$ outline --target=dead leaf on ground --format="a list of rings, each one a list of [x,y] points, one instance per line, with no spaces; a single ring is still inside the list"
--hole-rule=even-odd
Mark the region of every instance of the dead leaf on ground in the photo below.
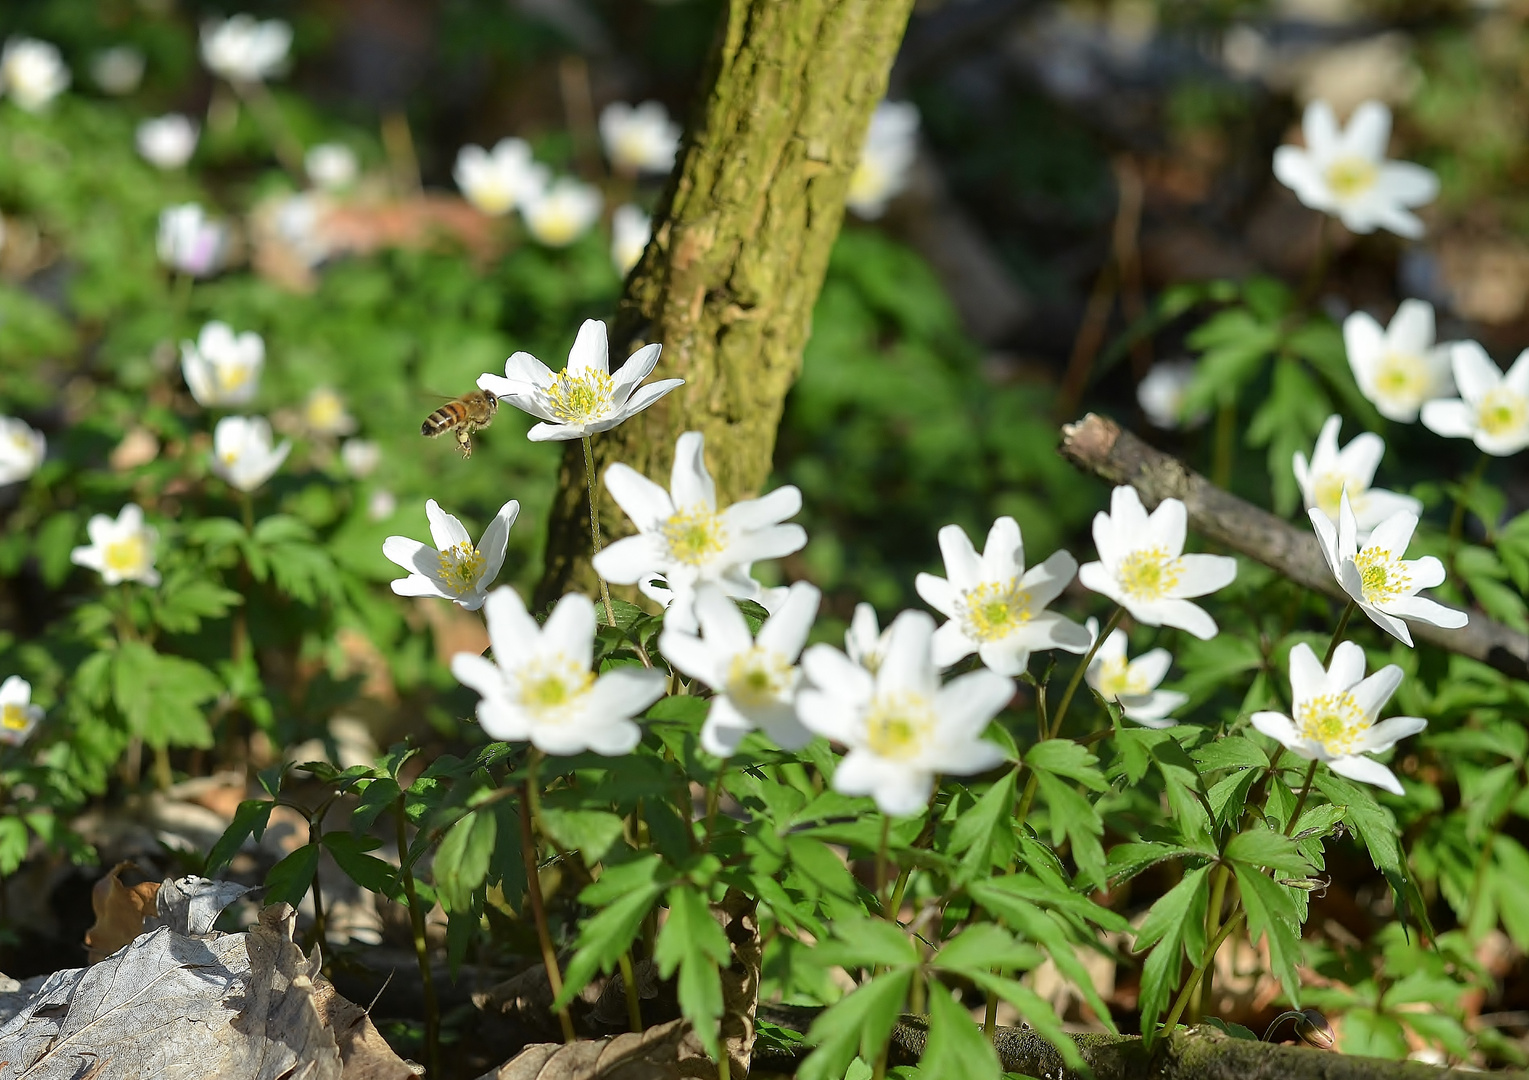
[[[641,1034],[627,1033],[606,1039],[581,1041],[570,1044],[534,1044],[501,1067],[484,1075],[477,1080],[680,1080],[684,1078],[715,1078],[719,1067],[710,1060],[686,1021],[677,1020],[648,1029]]]
[[[137,868],[133,862],[125,861],[117,864],[93,886],[91,899],[96,921],[85,935],[89,963],[95,964],[112,955],[143,933],[145,918],[155,913],[155,899],[161,885],[157,882],[147,881],[131,886],[124,885],[119,877],[124,871]]]

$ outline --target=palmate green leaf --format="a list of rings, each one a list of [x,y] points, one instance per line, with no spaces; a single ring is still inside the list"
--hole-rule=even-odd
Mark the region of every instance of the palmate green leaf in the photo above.
[[[2,814],[0,818],[0,875],[9,876],[18,869],[26,855],[28,844],[28,830],[22,819],[10,814]]]
[[[1207,793],[1207,800],[1216,826],[1220,828],[1239,817],[1244,809],[1249,790],[1261,774],[1257,769],[1238,769],[1223,777],[1211,786]]]
[[[1034,774],[1037,778],[1040,792],[1047,804],[1052,835],[1054,844],[1065,834],[1071,845],[1073,857],[1083,875],[1096,888],[1103,889],[1106,884],[1106,860],[1100,840],[1103,834],[1103,823],[1096,807],[1067,783],[1046,772],[1039,771]]]
[[[816,946],[816,956],[822,964],[850,969],[882,967],[892,969],[915,966],[920,962],[918,952],[904,931],[876,916],[837,919],[832,926],[833,938]]]
[[[396,780],[391,775],[371,780],[361,791],[359,802],[351,816],[351,828],[353,832],[363,832],[369,829],[382,813],[391,809],[402,796],[402,792]]]
[[[1193,751],[1191,757],[1202,773],[1226,768],[1235,769],[1260,769],[1268,767],[1269,759],[1264,750],[1254,742],[1241,736],[1232,735],[1207,742]]]
[[[1267,941],[1272,971],[1279,979],[1292,1005],[1299,1006],[1299,979],[1296,971],[1300,953],[1300,932],[1295,903],[1289,887],[1246,865],[1234,864],[1233,870],[1248,918],[1250,938],[1255,942],[1263,935]]]
[[[1222,398],[1235,398],[1239,389],[1258,374],[1265,360],[1278,344],[1280,333],[1278,325],[1261,321],[1245,310],[1234,308],[1217,314],[1188,336],[1187,341],[1192,349],[1204,350],[1192,381],[1186,390],[1182,408],[1185,415],[1209,410]]]
[[[946,854],[965,856],[961,861],[963,875],[985,875],[993,866],[1007,864],[1013,854],[1015,843],[1012,816],[1015,803],[1016,770],[1006,771],[973,806],[957,817],[946,844]]]
[[[1035,968],[1043,958],[1037,949],[1018,943],[1009,932],[992,923],[976,923],[963,930],[944,944],[930,961],[934,967],[960,974],[997,969],[1017,970]]]
[[[222,587],[205,575],[186,571],[166,578],[161,587],[150,594],[154,621],[162,629],[170,633],[194,633],[200,628],[202,620],[221,618],[244,600],[237,592]]]
[[[813,837],[797,834],[786,838],[789,866],[787,882],[813,898],[825,895],[854,899],[859,895],[860,888],[840,856],[825,843]]]
[[[323,834],[320,840],[339,866],[352,881],[373,892],[388,896],[396,900],[402,898],[397,868],[385,861],[368,853],[381,845],[380,839],[370,836],[359,836],[349,831],[334,831]]]
[[[265,904],[274,904],[284,902],[297,907],[310,888],[316,873],[321,847],[316,843],[308,843],[297,849],[277,863],[267,874]]]
[[[113,662],[113,697],[130,730],[151,747],[190,746],[205,748],[212,745],[211,731],[202,705],[222,692],[222,683],[206,668],[190,660],[158,653],[145,642],[127,641],[120,644]]]
[[[585,861],[592,864],[601,861],[624,832],[623,818],[607,811],[556,808],[544,805],[541,812],[541,823],[549,837],[565,850],[577,850],[583,853]]]
[[[205,876],[214,878],[229,865],[242,846],[246,838],[252,835],[258,840],[263,834],[276,803],[267,799],[251,799],[242,801],[237,808],[228,826],[210,851],[204,869]]]
[[[559,1008],[571,1001],[598,971],[609,971],[638,935],[643,920],[663,893],[667,883],[654,880],[644,882],[637,878],[629,890],[611,899],[581,923],[576,950],[565,971],[563,991],[553,1006]],[[596,903],[589,896],[591,890],[604,883],[604,878],[610,876],[609,870],[599,882],[585,889],[580,898],[583,903]]]
[[[1364,843],[1376,868],[1385,876],[1392,889],[1400,911],[1412,919],[1425,935],[1432,936],[1433,930],[1424,901],[1409,873],[1400,840],[1400,831],[1391,812],[1378,803],[1367,787],[1347,780],[1325,769],[1318,769],[1313,785],[1332,802],[1346,808],[1343,820]]]
[[[818,1048],[801,1063],[796,1072],[796,1080],[840,1080],[857,1053],[868,1060],[874,1060],[887,1041],[902,1012],[913,974],[912,969],[901,969],[880,975],[859,986],[855,991],[820,1013],[807,1034],[808,1040]]]
[[[949,989],[936,981],[928,986],[929,1020],[928,1042],[920,1061],[920,1070],[930,1077],[959,1077],[963,1080],[997,1080],[1001,1073],[1001,1066],[994,1048],[963,1006],[957,1002]]]
[[[1028,1024],[1057,1049],[1064,1061],[1070,1068],[1081,1069],[1084,1065],[1076,1043],[1067,1033],[1051,1005],[1032,990],[1016,980],[991,973],[973,972],[969,977],[977,987],[1006,1001],[1016,1009],[1024,1023]]]
[[[1142,1032],[1150,1039],[1156,1035],[1156,1023],[1179,984],[1185,951],[1198,962],[1206,949],[1205,918],[1208,903],[1207,866],[1187,872],[1181,882],[1155,902],[1138,931],[1135,946],[1138,951],[1147,945],[1156,943],[1142,970],[1140,1003]]]
[[[433,874],[441,903],[447,912],[468,912],[474,909],[474,894],[487,882],[490,860],[496,844],[498,821],[493,813],[482,810],[468,813],[449,828],[439,844],[433,864]]]
[[[1330,400],[1320,386],[1308,376],[1299,361],[1287,355],[1276,360],[1270,390],[1255,410],[1246,429],[1246,440],[1250,446],[1266,446],[1275,512],[1281,516],[1288,516],[1300,502],[1300,492],[1291,467],[1292,456],[1297,452],[1308,453],[1323,422],[1332,412]]]
[[[731,962],[731,952],[724,930],[711,914],[708,898],[703,892],[688,884],[678,884],[667,893],[669,915],[656,940],[654,956],[661,977],[667,978],[679,970],[678,995],[681,1011],[713,1059],[721,1060],[721,1044],[719,1022],[725,1006],[718,968]]]
[[[1024,764],[1030,768],[1074,780],[1095,791],[1107,791],[1108,785],[1102,772],[1095,767],[1099,759],[1085,747],[1067,739],[1052,739],[1038,743],[1024,754]]]
[[[1309,874],[1312,868],[1298,850],[1293,840],[1262,825],[1255,823],[1248,829],[1232,837],[1225,850],[1225,858],[1235,863],[1242,863],[1253,869],[1269,868],[1300,876]]]

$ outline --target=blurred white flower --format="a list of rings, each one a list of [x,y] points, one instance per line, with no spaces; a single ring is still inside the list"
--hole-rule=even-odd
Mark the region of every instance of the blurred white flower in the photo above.
[[[909,172],[917,154],[917,133],[920,121],[918,110],[912,103],[883,101],[877,107],[871,119],[859,161],[850,181],[847,197],[848,208],[862,218],[875,219],[883,214],[889,201],[906,187]]]
[[[1388,419],[1409,423],[1416,421],[1423,403],[1455,392],[1450,367],[1451,345],[1435,343],[1435,321],[1433,305],[1421,300],[1407,299],[1400,304],[1389,325],[1383,330],[1374,318],[1365,312],[1353,312],[1343,322],[1343,334],[1348,360],[1361,392]]]
[[[796,750],[806,745],[812,737],[797,718],[795,700],[801,677],[797,662],[816,616],[821,596],[819,590],[805,581],[792,585],[780,610],[764,621],[755,639],[737,605],[717,585],[699,585],[693,605],[700,633],[686,632],[666,623],[658,645],[661,652],[674,668],[715,690],[701,734],[701,745],[707,752],[723,758],[733,755],[748,732],[759,729],[784,750]]]
[[[212,471],[242,492],[251,492],[265,483],[276,472],[291,450],[291,440],[284,440],[281,445],[273,448],[271,427],[263,417],[230,416],[220,420],[214,428]]]
[[[332,191],[343,190],[354,182],[359,172],[359,164],[355,152],[349,147],[340,143],[323,143],[314,146],[307,151],[304,160],[304,168],[310,180],[321,189]]]
[[[542,421],[528,432],[530,441],[562,441],[582,438],[614,427],[643,410],[680,385],[681,379],[662,380],[645,386],[640,385],[655,367],[662,349],[657,343],[647,345],[629,357],[613,376],[609,372],[609,349],[605,323],[587,319],[581,326],[564,370],[554,373],[530,353],[516,352],[507,359],[504,377],[487,372],[479,376],[477,386]]]
[[[890,638],[890,628],[884,631],[880,630],[874,607],[868,603],[862,602],[857,604],[845,636],[845,651],[849,660],[875,675],[885,658]]]
[[[656,101],[647,101],[635,107],[623,102],[613,102],[602,110],[597,124],[607,157],[616,171],[631,173],[645,172],[666,173],[673,168],[681,134],[679,125],[671,121],[664,105]]]
[[[18,106],[29,112],[38,112],[70,85],[71,75],[57,48],[50,43],[24,37],[8,38],[0,55],[0,82]]]
[[[1391,125],[1390,108],[1377,101],[1366,101],[1355,110],[1346,128],[1340,129],[1330,104],[1316,100],[1306,107],[1302,126],[1306,147],[1282,146],[1275,151],[1274,173],[1307,207],[1337,216],[1352,233],[1368,233],[1379,227],[1411,239],[1423,236],[1423,222],[1408,209],[1430,203],[1438,194],[1438,179],[1432,171],[1414,163],[1385,160]]]
[[[1450,400],[1432,400],[1423,405],[1421,415],[1424,426],[1444,437],[1471,438],[1479,449],[1494,456],[1509,456],[1529,447],[1529,350],[1523,351],[1506,373],[1502,372],[1477,342],[1469,341],[1454,344],[1451,355],[1453,377],[1461,398]]]
[[[99,572],[107,586],[127,581],[140,581],[150,586],[159,585],[160,577],[154,567],[154,546],[157,539],[157,530],[144,524],[143,511],[138,505],[130,503],[122,508],[116,519],[98,513],[86,524],[90,545],[75,547],[71,552],[71,562]]]
[[[1389,750],[1398,740],[1424,731],[1427,720],[1403,715],[1377,723],[1378,713],[1403,680],[1402,668],[1389,664],[1366,678],[1364,649],[1345,640],[1334,651],[1331,667],[1326,670],[1309,645],[1299,642],[1290,652],[1290,676],[1294,718],[1274,711],[1255,712],[1250,720],[1254,727],[1303,759],[1323,761],[1337,774],[1402,795],[1403,789],[1391,769],[1366,755]]]
[[[382,521],[392,517],[397,508],[396,496],[389,490],[380,488],[373,491],[368,500],[367,507],[367,517],[373,521]]]
[[[0,686],[0,744],[18,746],[26,741],[45,714],[42,708],[31,703],[31,684],[18,676],[11,675]]]
[[[594,570],[609,583],[632,584],[655,572],[664,575],[678,602],[693,599],[693,590],[704,581],[724,589],[754,562],[788,555],[806,545],[806,532],[800,525],[783,523],[801,509],[801,491],[787,484],[758,499],[741,501],[719,512],[714,483],[704,464],[702,433],[686,432],[677,440],[669,492],[623,463],[612,464],[604,474],[607,490],[638,529],[638,533],[615,541],[594,556]]]
[[[91,59],[91,76],[96,85],[106,93],[118,96],[130,94],[139,87],[145,68],[145,56],[139,49],[129,45],[119,45],[97,52]]]
[[[1467,624],[1467,615],[1416,594],[1441,583],[1446,573],[1440,560],[1430,555],[1414,561],[1401,559],[1419,522],[1416,514],[1403,511],[1377,525],[1362,548],[1358,544],[1357,522],[1346,492],[1340,498],[1339,521],[1337,527],[1317,508],[1308,511],[1325,559],[1337,582],[1371,621],[1410,647],[1413,643],[1405,619],[1453,629]]]
[[[1099,646],[1084,675],[1088,683],[1102,698],[1119,704],[1125,717],[1144,726],[1155,728],[1171,727],[1178,723],[1168,715],[1189,700],[1184,693],[1157,689],[1171,667],[1172,657],[1167,649],[1156,648],[1132,660],[1127,657],[1128,637],[1124,630],[1116,629]],[[1098,633],[1098,621],[1090,617],[1086,624],[1091,643]]]
[[[1319,508],[1335,525],[1338,520],[1341,496],[1346,491],[1355,514],[1361,539],[1382,521],[1400,512],[1421,513],[1422,505],[1416,498],[1370,486],[1385,449],[1385,443],[1379,435],[1369,432],[1360,433],[1347,446],[1339,449],[1337,441],[1342,419],[1336,413],[1324,423],[1310,461],[1299,451],[1293,455],[1293,469],[1307,508]]]
[[[176,169],[185,165],[196,148],[198,137],[198,126],[184,115],[172,113],[158,118],[144,120],[137,127],[135,139],[139,154],[152,164],[161,169]]]
[[[1002,748],[981,738],[991,720],[1013,697],[1013,681],[985,668],[965,674],[942,686],[932,649],[934,622],[924,611],[904,611],[891,623],[884,660],[873,675],[831,646],[819,644],[806,649],[801,664],[809,684],[798,693],[797,712],[805,728],[847,747],[848,752],[833,774],[832,789],[847,795],[870,795],[884,814],[905,815],[921,812],[930,800],[937,774],[970,775],[995,767],[1006,758]]]
[[[564,595],[540,627],[512,588],[500,587],[489,596],[484,610],[494,659],[461,652],[452,657],[451,671],[462,683],[482,695],[476,712],[484,732],[495,740],[527,741],[546,754],[563,756],[590,750],[609,757],[630,753],[641,739],[641,730],[632,719],[665,694],[668,677],[653,668],[617,667],[597,677],[591,671],[596,622],[593,603],[580,593]]]
[[[603,203],[599,189],[567,176],[556,179],[548,188],[534,194],[521,205],[521,213],[531,236],[540,243],[550,247],[564,247],[581,237],[598,220]]]
[[[344,399],[336,390],[328,386],[321,386],[314,389],[305,400],[302,414],[304,426],[311,434],[328,437],[343,437],[354,433],[358,426],[357,421],[347,411]]]
[[[1236,561],[1230,556],[1182,553],[1188,524],[1185,506],[1179,499],[1164,499],[1149,517],[1133,487],[1122,485],[1113,490],[1110,513],[1096,513],[1092,532],[1100,560],[1082,565],[1077,576],[1084,586],[1118,602],[1141,624],[1176,626],[1208,641],[1218,630],[1212,617],[1189,599],[1213,592],[1229,584],[1236,577]]]
[[[197,341],[182,341],[182,370],[187,385],[198,404],[208,408],[246,405],[256,396],[265,355],[264,341],[259,334],[249,331],[236,335],[228,325],[220,321],[213,321],[204,325]]]
[[[403,536],[388,536],[383,545],[383,556],[410,572],[410,577],[394,580],[391,586],[395,594],[403,596],[434,596],[452,600],[468,610],[477,610],[484,605],[488,591],[501,569],[506,555],[509,531],[517,518],[520,506],[516,499],[505,503],[485,530],[481,541],[476,547],[459,519],[444,512],[432,498],[426,502],[426,512],[435,548]]]
[[[46,441],[43,434],[18,418],[0,416],[0,485],[19,482],[31,476],[42,463],[46,452]]]
[[[166,208],[160,215],[157,239],[157,250],[161,261],[178,272],[195,277],[208,277],[220,268],[227,253],[230,239],[226,225],[208,218],[200,204],[188,203]]]
[[[293,35],[292,27],[281,19],[257,20],[250,15],[241,13],[224,20],[213,19],[204,22],[201,29],[200,45],[203,64],[214,74],[234,83],[251,83],[263,80],[284,70]]]
[[[550,175],[548,167],[534,161],[530,144],[518,138],[506,138],[499,141],[491,152],[475,145],[464,146],[458,153],[453,175],[459,188],[470,203],[480,211],[491,216],[501,216],[518,207],[522,207],[546,188]]]
[[[614,211],[612,219],[612,237],[611,257],[617,272],[623,277],[630,273],[641,257],[651,237],[651,219],[640,207],[625,203]]]
[[[381,447],[374,441],[358,438],[350,438],[343,443],[340,450],[341,461],[347,472],[354,478],[363,479],[375,471],[381,459]]]
[[[1189,416],[1184,416],[1184,400],[1197,368],[1196,361],[1186,359],[1155,363],[1137,386],[1137,399],[1144,415],[1153,426],[1165,430],[1198,427],[1204,423],[1207,413],[1202,409]]]
[[[943,669],[976,651],[984,665],[1002,675],[1015,677],[1025,671],[1032,651],[1060,648],[1079,654],[1087,651],[1091,643],[1085,628],[1064,616],[1043,609],[1060,594],[1077,572],[1077,562],[1067,551],[1058,551],[1026,573],[1021,532],[1013,517],[999,517],[991,527],[980,557],[962,527],[953,524],[942,527],[938,535],[947,577],[918,573],[915,584],[919,597],[949,619],[934,633],[933,660]]]

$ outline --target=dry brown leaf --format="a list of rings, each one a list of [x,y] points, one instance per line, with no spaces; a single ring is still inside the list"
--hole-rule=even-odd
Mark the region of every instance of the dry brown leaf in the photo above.
[[[143,932],[145,918],[155,914],[159,883],[146,881],[132,886],[124,886],[119,877],[123,871],[137,868],[132,862],[120,862],[92,887],[92,907],[96,917],[94,925],[86,932],[85,939],[90,964],[98,963],[133,941]]]
[[[684,1078],[716,1078],[718,1071],[685,1021],[675,1020],[637,1034],[627,1033],[606,1039],[582,1041],[569,1044],[534,1044],[498,1069],[485,1074],[478,1080],[680,1080]]]

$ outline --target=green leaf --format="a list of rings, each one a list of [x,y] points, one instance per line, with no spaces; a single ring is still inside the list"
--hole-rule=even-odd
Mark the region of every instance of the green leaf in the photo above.
[[[1036,965],[1041,959],[1036,950],[1018,944],[1010,934],[992,923],[978,923],[970,926],[945,943],[931,960],[932,966],[954,972],[963,973],[974,970],[1011,969],[1027,969]]]
[[[385,811],[390,810],[401,797],[402,793],[396,780],[392,777],[382,777],[369,782],[361,794],[358,804],[351,817],[351,828],[353,832],[363,832],[371,828],[378,817]]]
[[[1050,739],[1037,744],[1024,754],[1024,762],[1028,767],[1074,780],[1095,791],[1105,791],[1108,785],[1102,773],[1095,767],[1098,759],[1085,747],[1073,741],[1064,739]]]
[[[1293,898],[1288,887],[1245,865],[1234,865],[1234,871],[1248,919],[1250,937],[1255,943],[1260,936],[1266,937],[1273,972],[1280,980],[1291,1003],[1298,1006],[1300,988],[1297,969],[1300,953],[1299,923]]]
[[[1160,940],[1178,936],[1198,897],[1201,908],[1208,898],[1205,894],[1205,878],[1210,868],[1205,866],[1187,872],[1182,880],[1154,903],[1136,933],[1135,947],[1138,951]],[[1203,947],[1203,919],[1201,919],[1201,943]]]
[[[1051,1005],[1033,991],[1016,980],[987,973],[975,972],[968,976],[977,987],[1006,1001],[1017,1010],[1021,1018],[1057,1049],[1066,1064],[1073,1069],[1083,1069],[1084,1065],[1076,1043],[1067,1033]]]
[[[808,1040],[818,1048],[802,1062],[796,1073],[797,1080],[840,1080],[857,1053],[868,1060],[874,1060],[888,1041],[892,1030],[901,1015],[913,974],[912,969],[902,969],[883,974],[866,982],[846,997],[828,1008],[815,1019],[808,1033]]]
[[[269,905],[282,902],[288,903],[296,907],[307,893],[314,879],[321,849],[317,843],[308,843],[297,849],[277,863],[267,874],[265,903]]]
[[[798,834],[787,837],[786,842],[792,877],[805,891],[814,896],[827,895],[853,900],[858,894],[858,886],[844,862],[832,848],[815,838]]]
[[[1254,824],[1251,828],[1232,837],[1225,850],[1225,857],[1230,861],[1242,863],[1256,869],[1267,868],[1284,871],[1297,876],[1306,876],[1312,869],[1306,860],[1298,851],[1293,840],[1264,826]]]
[[[1106,886],[1106,862],[1100,839],[1103,834],[1103,822],[1096,807],[1069,785],[1043,770],[1034,774],[1049,811],[1049,820],[1054,844],[1065,834],[1072,845],[1072,853],[1081,873],[1097,888],[1102,889]]]
[[[24,822],[18,817],[11,815],[0,815],[0,876],[9,876],[19,868],[26,855],[28,847],[28,831]]]
[[[144,642],[124,641],[119,647],[113,663],[113,698],[131,730],[152,747],[191,746],[206,748],[212,746],[212,734],[202,705],[222,692],[222,683],[206,668],[190,660],[158,653]]]
[[[1208,903],[1207,866],[1186,873],[1182,881],[1155,902],[1137,933],[1136,942],[1137,951],[1154,941],[1156,945],[1143,967],[1139,1005],[1143,1033],[1155,1033],[1155,1025],[1180,981],[1185,950],[1196,963],[1206,951],[1205,914]]]
[[[252,799],[240,802],[228,826],[209,853],[204,871],[206,876],[216,878],[229,864],[242,847],[246,838],[252,835],[258,840],[263,834],[276,803],[272,800],[262,799]]]
[[[992,866],[1007,863],[1015,850],[1012,818],[1015,802],[1016,770],[1009,769],[976,803],[957,818],[946,845],[946,852],[951,855],[965,854],[962,865],[967,874],[985,875]]]
[[[1385,876],[1392,889],[1400,911],[1411,916],[1425,935],[1432,936],[1433,931],[1424,900],[1410,877],[1400,839],[1400,831],[1393,815],[1376,801],[1368,788],[1322,769],[1315,775],[1314,784],[1332,803],[1346,806],[1344,821],[1364,843],[1376,868]]]
[[[381,845],[381,841],[375,837],[358,835],[349,831],[334,831],[323,834],[321,842],[348,877],[362,887],[376,893],[391,896],[398,894],[398,870],[387,862],[367,853]]]
[[[617,815],[606,811],[553,808],[545,805],[541,812],[541,822],[548,836],[564,849],[581,851],[587,864],[600,862],[623,833],[623,819]]]
[[[928,1043],[920,1059],[920,1069],[933,1077],[959,1077],[963,1080],[997,1080],[1002,1070],[993,1047],[984,1036],[982,1028],[974,1022],[964,1007],[955,1000],[950,990],[939,983],[933,981],[927,990],[930,1009]]]
[[[561,1008],[574,998],[598,971],[609,971],[638,935],[643,920],[663,891],[663,885],[652,881],[640,885],[618,896],[583,922],[580,927],[576,950],[565,971],[563,992],[554,1003],[554,1008]],[[586,889],[580,898],[585,901],[590,890]]]
[[[842,918],[833,924],[833,938],[817,945],[815,955],[821,963],[848,968],[898,968],[916,966],[919,962],[918,952],[904,931],[877,917],[863,916],[856,918]]]
[[[486,882],[497,835],[497,819],[491,812],[477,811],[469,813],[451,826],[442,839],[435,856],[433,870],[440,901],[447,912],[467,912],[473,910],[474,895]]]
[[[1298,361],[1286,355],[1275,363],[1270,391],[1261,401],[1251,417],[1246,430],[1246,441],[1253,446],[1267,446],[1267,461],[1274,494],[1274,511],[1281,516],[1289,515],[1300,502],[1300,492],[1291,467],[1292,456],[1297,452],[1309,454],[1314,437],[1331,411],[1331,405],[1325,393],[1305,372]]]
[[[718,968],[731,962],[731,951],[724,931],[711,912],[707,896],[693,886],[682,884],[670,888],[667,897],[669,915],[655,942],[654,955],[661,977],[667,978],[679,969],[678,996],[682,1012],[714,1060],[720,1060],[722,1051],[719,1022],[725,1007]]]
[[[1191,756],[1202,772],[1212,771],[1227,768],[1243,769],[1254,768],[1267,768],[1269,760],[1264,750],[1249,739],[1236,735],[1212,740],[1197,748]]]

